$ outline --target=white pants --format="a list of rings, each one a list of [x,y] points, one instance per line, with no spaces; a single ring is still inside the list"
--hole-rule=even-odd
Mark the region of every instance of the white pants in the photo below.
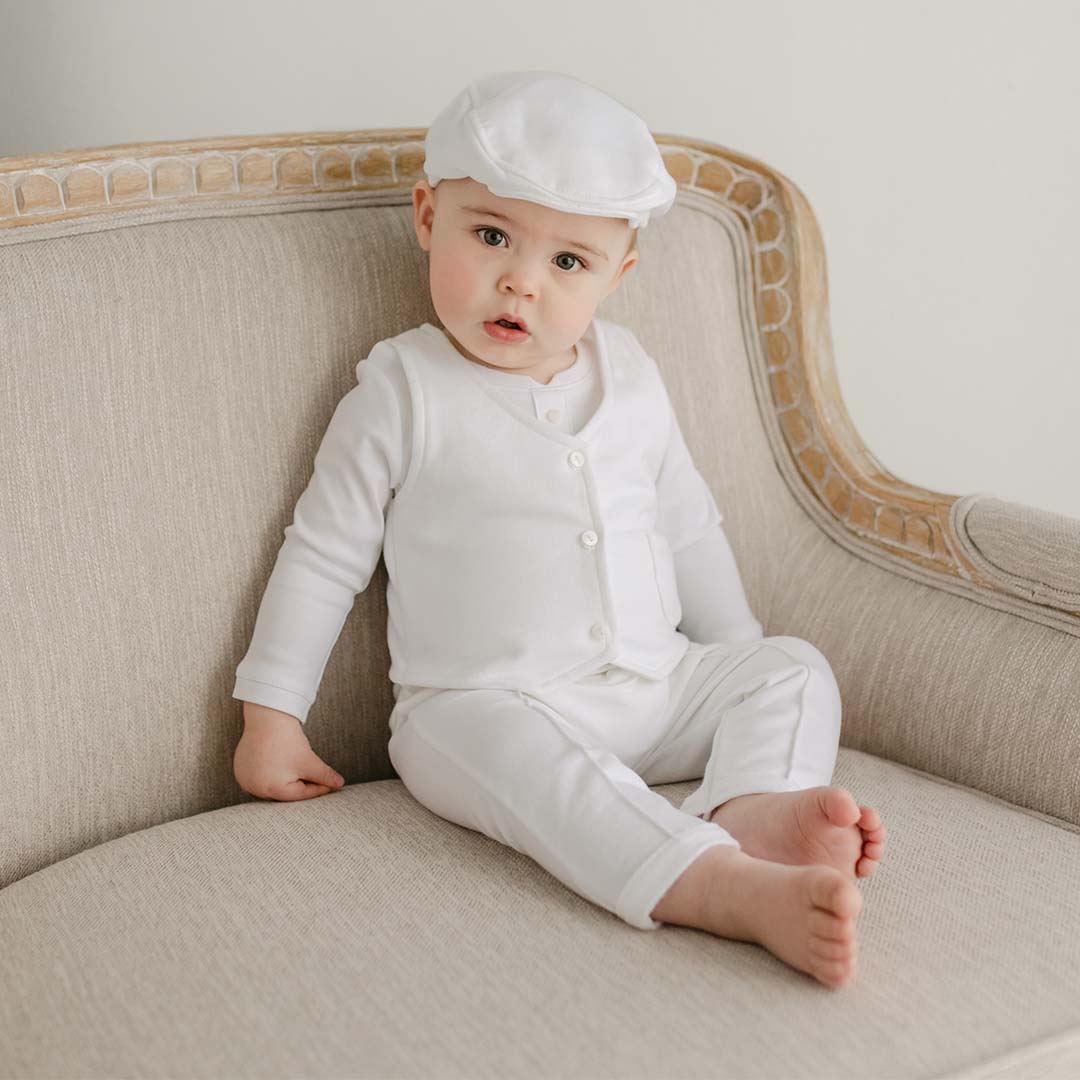
[[[776,636],[741,645],[691,643],[686,655],[667,679],[652,680],[614,666],[539,696],[503,689],[452,689],[401,687],[390,720],[389,759],[415,799],[438,815],[525,853],[575,892],[641,929],[663,925],[649,914],[678,877],[707,847],[739,844],[731,834],[706,818],[717,805],[740,794],[798,790],[830,783],[837,756],[841,719],[840,693],[829,663],[816,647],[799,637]],[[677,808],[648,786],[695,779],[703,781]]]

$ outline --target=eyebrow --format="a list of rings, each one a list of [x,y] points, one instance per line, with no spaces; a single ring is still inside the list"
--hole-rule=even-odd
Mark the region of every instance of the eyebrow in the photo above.
[[[476,214],[492,217],[506,222],[512,225],[516,224],[510,216],[481,206],[466,205],[460,208],[465,211]],[[556,242],[580,248],[606,261],[610,261],[604,252],[582,242],[568,239],[556,238]]]

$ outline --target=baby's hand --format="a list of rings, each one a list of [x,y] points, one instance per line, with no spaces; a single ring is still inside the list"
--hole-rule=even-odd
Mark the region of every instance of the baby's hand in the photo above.
[[[298,719],[290,714],[250,702],[244,702],[245,729],[234,753],[234,775],[242,790],[258,797],[282,801],[293,801],[317,797],[338,789],[344,784],[343,778],[313,752]]]

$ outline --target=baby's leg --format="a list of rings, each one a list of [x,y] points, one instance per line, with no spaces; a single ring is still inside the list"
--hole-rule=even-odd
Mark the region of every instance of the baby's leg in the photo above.
[[[875,870],[883,849],[885,829],[873,808],[858,805],[847,788],[829,786],[839,743],[841,704],[838,686],[826,658],[810,643],[797,637],[777,636],[744,646],[697,646],[673,677],[674,710],[668,731],[641,759],[629,762],[650,785],[702,777],[702,784],[680,805],[683,810],[719,824],[737,838],[744,854],[782,863],[828,865],[854,876],[867,876]]]
[[[745,856],[725,829],[677,809],[609,751],[591,743],[561,715],[533,697],[502,690],[444,690],[418,698],[414,707],[394,710],[389,753],[397,773],[417,800],[439,815],[525,853],[574,891],[639,928],[655,929],[665,921],[703,928],[719,935],[760,942],[785,961],[833,986],[854,945],[850,930],[851,906],[862,899],[845,893],[843,876],[828,867],[790,868]]]
[[[733,847],[725,846],[708,849],[683,873],[653,911],[653,916],[663,921],[701,928],[724,937],[757,942],[786,962],[834,989],[855,978],[857,952],[854,921],[862,907],[862,895],[852,880],[831,866],[820,865],[794,867],[751,856]]]
[[[685,813],[672,805],[608,750],[593,744],[562,716],[535,698],[509,690],[444,690],[395,707],[388,753],[398,775],[415,798],[441,817],[477,831],[528,855],[575,892],[641,929],[654,929],[662,925],[649,914],[679,875],[706,849],[720,844],[737,848],[737,842],[721,827]]]

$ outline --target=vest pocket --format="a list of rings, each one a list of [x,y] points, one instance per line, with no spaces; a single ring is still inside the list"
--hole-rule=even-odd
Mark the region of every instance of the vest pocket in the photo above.
[[[649,533],[648,537],[653,560],[656,582],[664,615],[673,627],[677,627],[682,617],[681,603],[678,592],[673,553],[666,537],[658,533]]]

